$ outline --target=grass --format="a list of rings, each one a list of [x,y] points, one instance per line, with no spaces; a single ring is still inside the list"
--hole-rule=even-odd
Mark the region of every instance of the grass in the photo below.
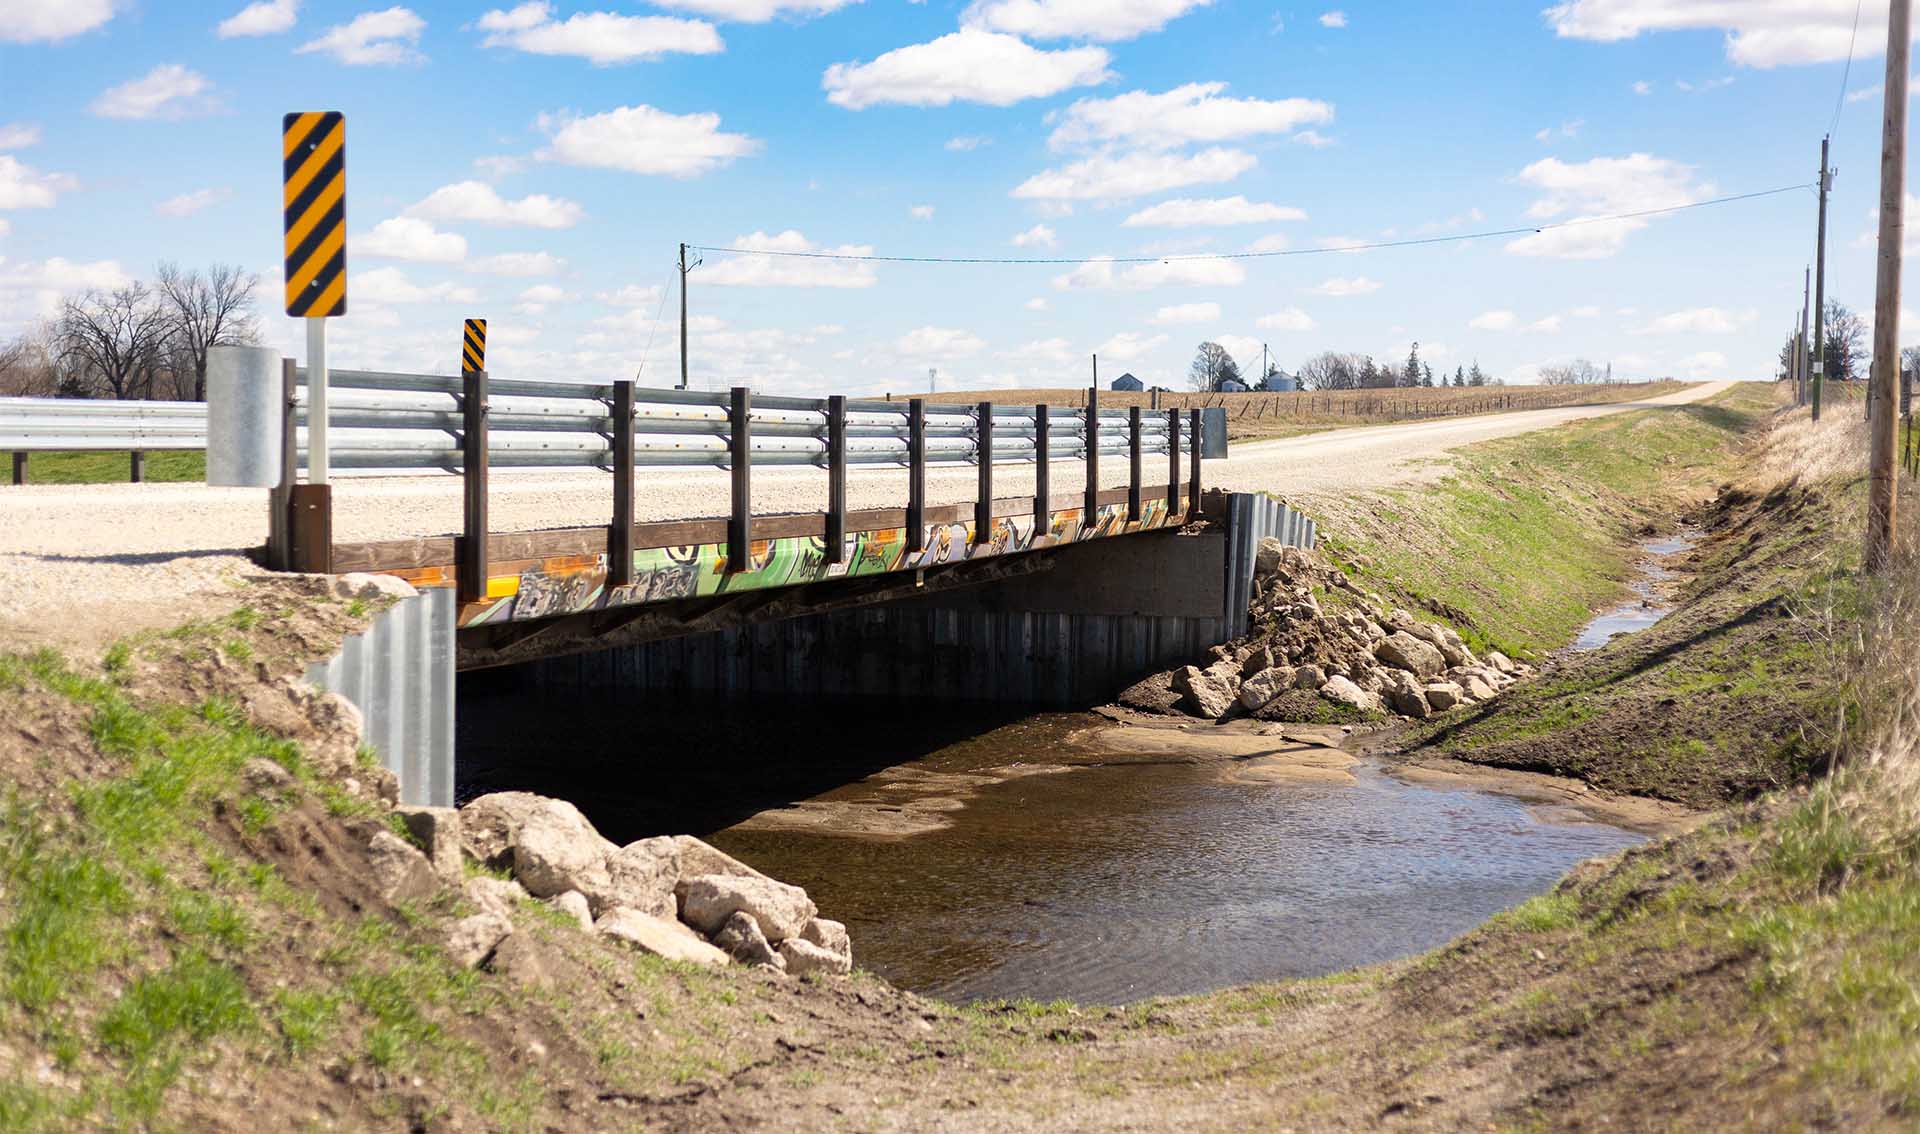
[[[126,452],[34,452],[28,455],[28,484],[75,484],[124,483],[130,480],[131,456]],[[189,451],[149,451],[145,457],[144,479],[151,482],[205,482],[205,453]],[[0,459],[10,471],[12,465],[12,452],[0,453]]]

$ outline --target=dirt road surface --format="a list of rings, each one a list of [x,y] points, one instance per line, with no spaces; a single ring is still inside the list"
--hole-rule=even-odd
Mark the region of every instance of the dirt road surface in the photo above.
[[[47,645],[93,649],[137,629],[171,625],[220,604],[237,579],[258,572],[245,553],[265,540],[266,491],[186,484],[0,487],[0,644],[11,649]],[[1619,412],[1702,401],[1730,384],[1701,384],[1651,401],[1540,410],[1335,431],[1235,446],[1229,460],[1205,462],[1204,487],[1277,493],[1294,498],[1415,482],[1438,471],[1437,459],[1464,445]],[[334,529],[337,543],[453,533],[461,524],[460,480],[452,476],[344,479],[336,483]],[[495,473],[489,495],[494,530],[531,530],[607,523],[611,512],[610,477],[597,471]],[[643,521],[724,515],[729,482],[724,471],[641,471],[635,508]],[[823,511],[826,494],[824,471],[779,468],[754,473],[757,512]],[[849,505],[854,508],[898,506],[907,498],[905,470],[860,470],[849,477]],[[928,471],[930,503],[971,501],[976,470],[960,465]],[[995,495],[1014,496],[1032,492],[1032,469],[1002,465],[995,470]],[[1085,482],[1081,463],[1055,462],[1051,478],[1054,493],[1078,491]],[[1102,487],[1125,486],[1126,462],[1109,458],[1102,466]],[[1168,468],[1158,458],[1147,467],[1147,483],[1164,483]]]

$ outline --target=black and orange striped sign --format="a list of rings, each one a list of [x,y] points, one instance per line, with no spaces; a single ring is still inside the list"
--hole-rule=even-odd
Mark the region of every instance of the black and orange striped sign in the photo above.
[[[462,371],[485,371],[486,335],[487,321],[483,319],[466,319],[464,326],[462,357]]]
[[[286,314],[297,317],[332,317],[346,314],[346,239],[344,193],[344,116],[338,112],[305,112],[286,115],[283,120],[283,142]]]

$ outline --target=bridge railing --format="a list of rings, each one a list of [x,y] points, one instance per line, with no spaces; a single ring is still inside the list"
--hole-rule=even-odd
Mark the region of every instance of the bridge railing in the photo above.
[[[0,450],[12,451],[13,484],[27,483],[29,455],[34,452],[94,451],[131,453],[129,480],[137,482],[144,478],[144,452],[150,450],[205,450],[207,442],[206,405],[198,402],[132,401],[60,398],[0,397]]]

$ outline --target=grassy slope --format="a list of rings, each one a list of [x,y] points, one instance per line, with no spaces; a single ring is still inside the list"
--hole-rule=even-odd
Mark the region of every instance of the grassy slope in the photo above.
[[[122,483],[129,481],[131,454],[124,452],[35,452],[29,455],[28,484],[67,484]],[[168,451],[147,452],[144,474],[146,480],[154,482],[202,482],[205,478],[205,454],[200,452]],[[12,456],[10,451],[0,451],[0,463],[11,476]]]

